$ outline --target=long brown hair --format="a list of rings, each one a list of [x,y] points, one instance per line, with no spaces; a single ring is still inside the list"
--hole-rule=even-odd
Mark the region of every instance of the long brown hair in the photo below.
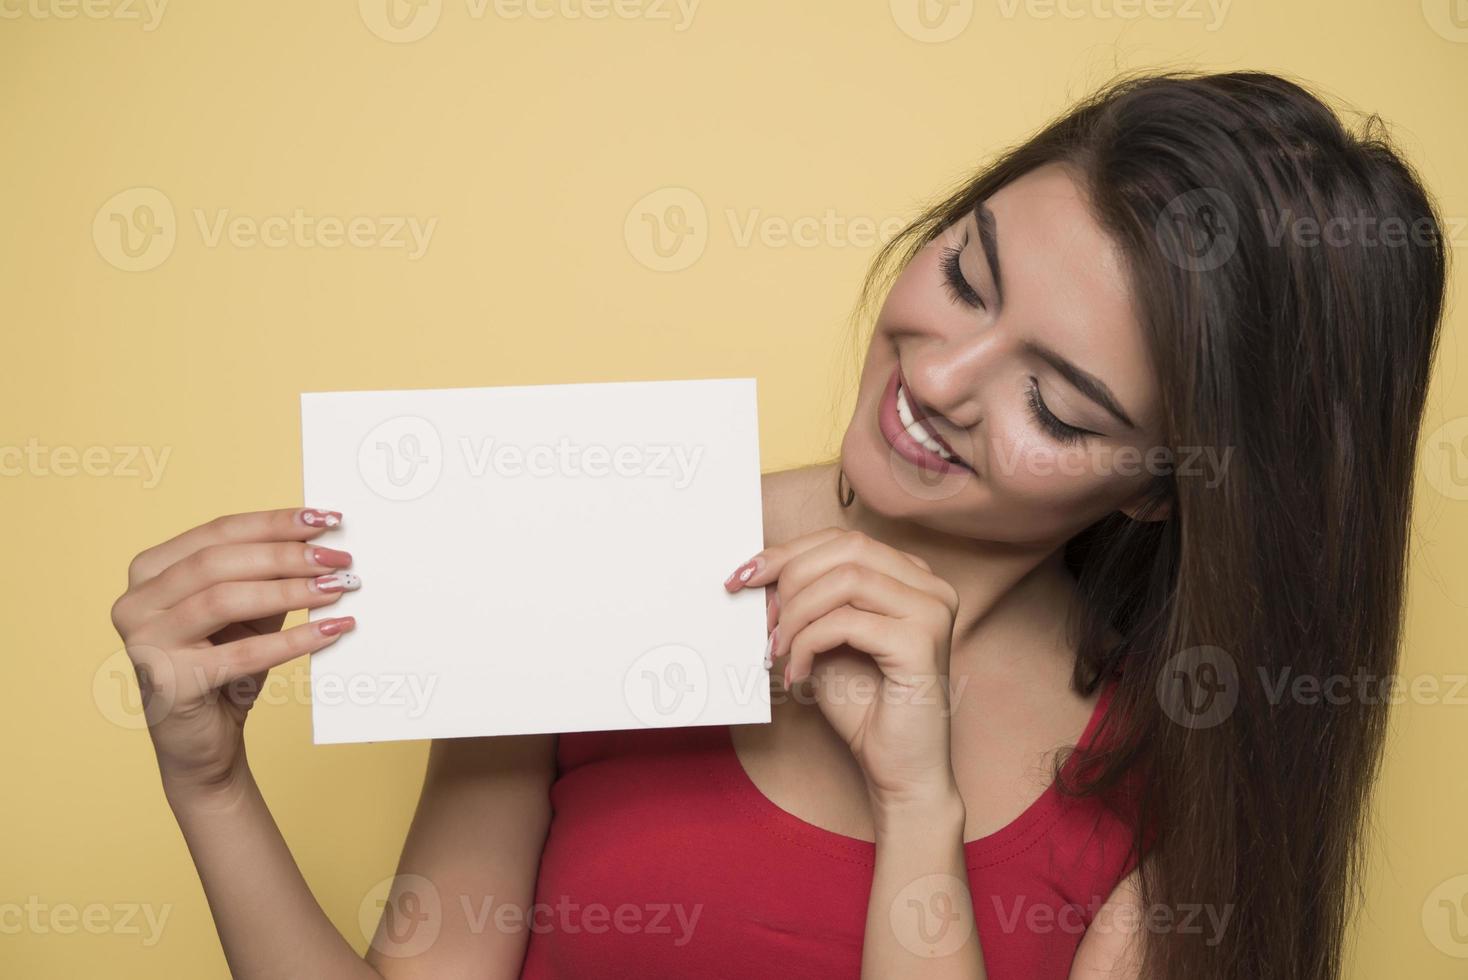
[[[1185,928],[1145,933],[1143,975],[1160,980],[1335,978],[1340,974],[1344,933],[1359,890],[1365,815],[1384,740],[1388,700],[1332,679],[1389,681],[1397,666],[1416,446],[1444,299],[1447,256],[1435,207],[1413,169],[1395,152],[1375,114],[1351,128],[1304,86],[1269,73],[1161,72],[1121,77],[986,167],[903,229],[874,258],[857,308],[863,312],[921,247],[1000,188],[1043,163],[1066,162],[1082,177],[1093,214],[1123,250],[1161,389],[1166,445],[1179,465],[1153,482],[1153,502],[1170,506],[1155,522],[1114,514],[1069,541],[1065,554],[1083,595],[1074,686],[1087,694],[1112,677],[1119,684],[1096,743],[1067,792],[1114,796],[1125,787],[1142,867],[1142,901],[1147,908],[1210,908],[1228,916],[1223,939]],[[1223,474],[1180,464],[1201,446],[1228,462]],[[1339,696],[1291,696],[1321,686]]]

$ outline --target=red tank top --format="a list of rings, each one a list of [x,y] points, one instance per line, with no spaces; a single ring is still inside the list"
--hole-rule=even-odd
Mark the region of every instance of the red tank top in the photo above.
[[[728,727],[567,734],[559,737],[557,778],[550,792],[554,815],[541,861],[522,980],[580,980],[584,978],[737,977],[853,978],[859,976],[875,845],[812,825],[774,805],[749,779],[733,748]],[[1113,888],[1136,864],[1126,824],[1096,799],[1064,797],[1053,784],[1013,822],[988,836],[965,843],[968,873],[985,964],[991,980],[1065,980],[1084,931]],[[1115,685],[1105,688],[1079,745],[1088,745]]]

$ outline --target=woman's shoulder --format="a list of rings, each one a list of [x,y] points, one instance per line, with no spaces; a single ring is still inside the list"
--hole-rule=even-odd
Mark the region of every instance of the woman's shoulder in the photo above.
[[[825,527],[844,526],[844,513],[836,499],[837,462],[828,462],[764,473],[761,477],[765,546],[769,547]]]

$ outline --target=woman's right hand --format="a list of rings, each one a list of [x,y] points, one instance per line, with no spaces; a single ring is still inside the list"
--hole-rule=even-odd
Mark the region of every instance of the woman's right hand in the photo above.
[[[246,771],[243,724],[271,668],[325,647],[356,624],[352,616],[323,619],[280,630],[288,611],[327,606],[358,585],[348,553],[308,543],[340,523],[340,513],[297,508],[232,515],[216,519],[139,553],[129,565],[127,591],[114,603],[110,615],[136,669],[145,712],[165,787],[170,794],[231,788]]]

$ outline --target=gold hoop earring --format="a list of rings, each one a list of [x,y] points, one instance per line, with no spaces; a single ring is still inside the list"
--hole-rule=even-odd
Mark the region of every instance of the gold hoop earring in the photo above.
[[[855,491],[850,486],[843,468],[839,468],[838,473],[837,492],[838,502],[842,508],[849,507],[855,498]]]

